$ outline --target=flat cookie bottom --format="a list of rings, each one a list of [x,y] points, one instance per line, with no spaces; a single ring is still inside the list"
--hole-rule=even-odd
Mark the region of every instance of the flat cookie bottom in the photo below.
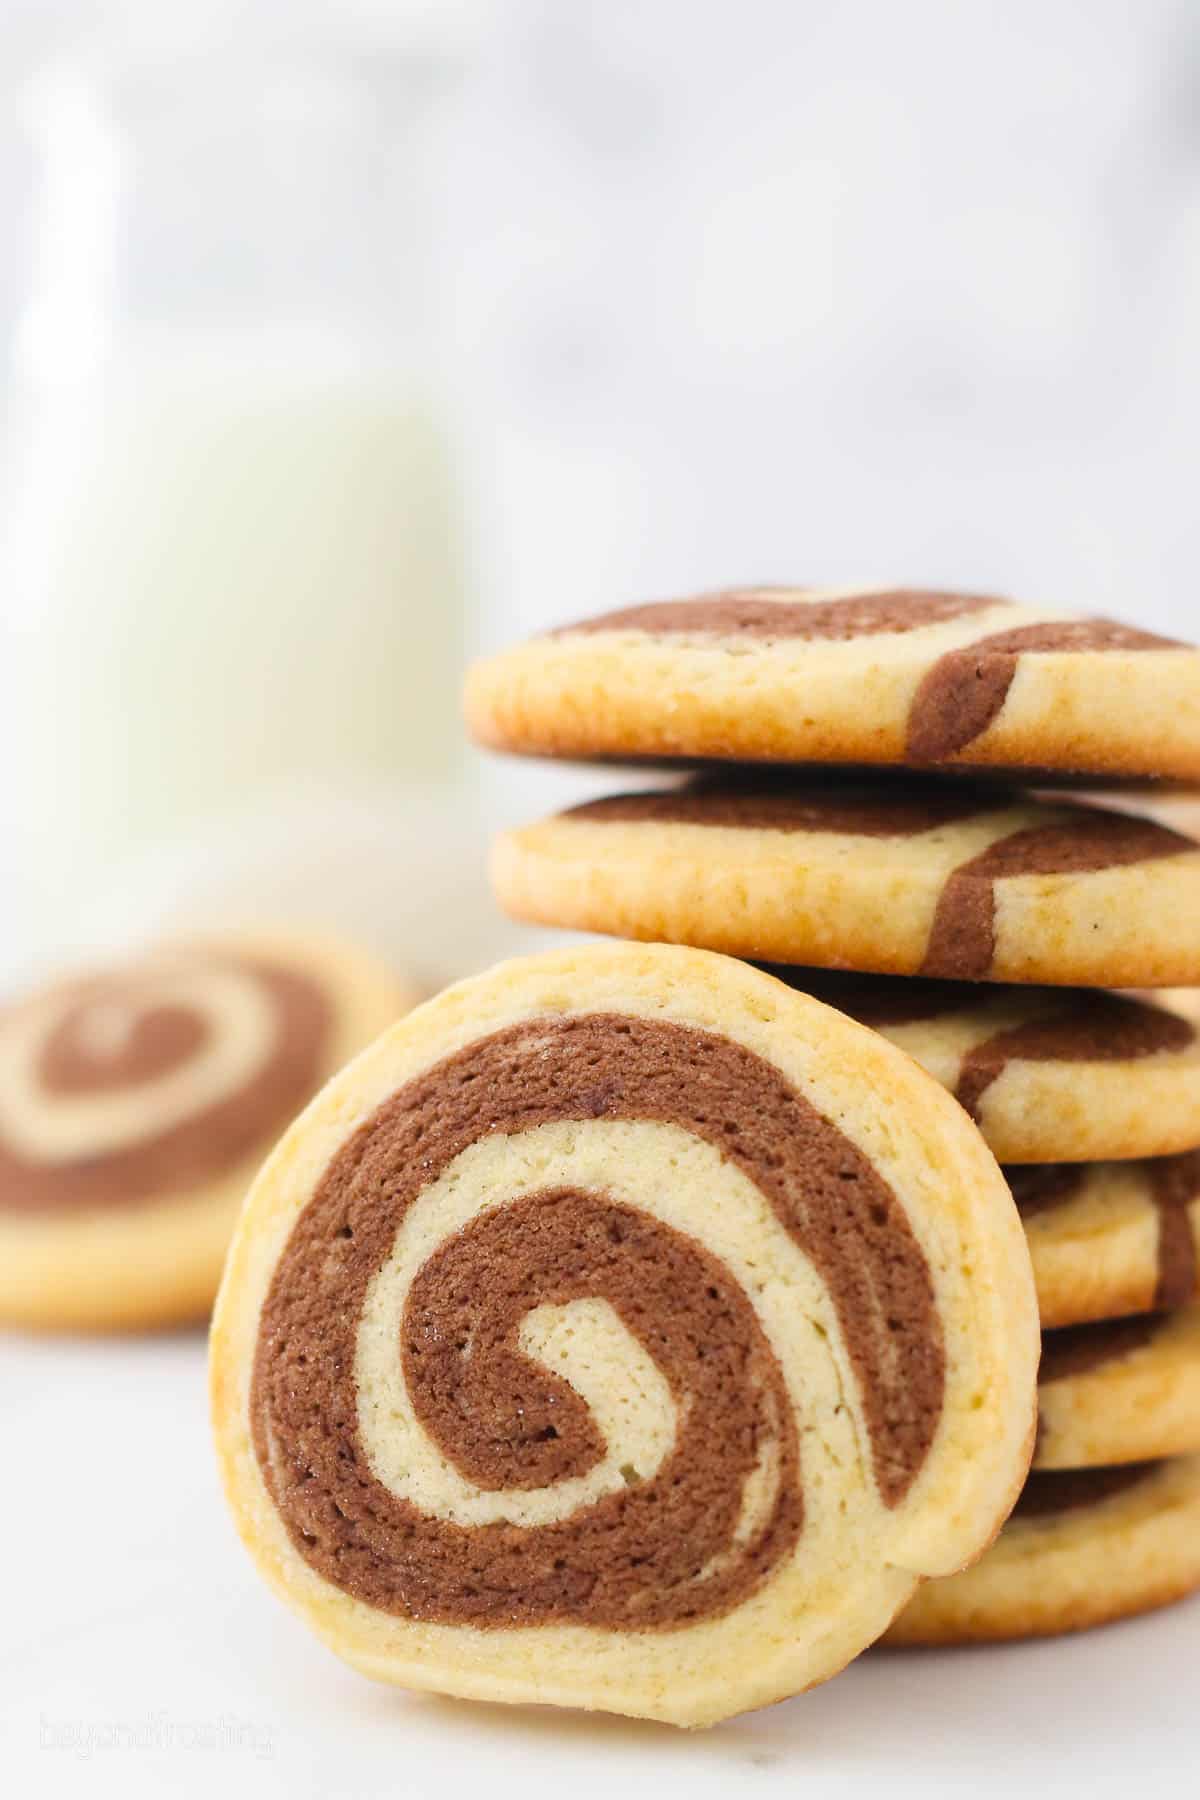
[[[1181,1156],[1200,1144],[1200,1020],[1152,1003],[1093,989],[1081,990],[927,981],[775,964],[767,972],[881,1032],[957,1096],[1002,1165],[1074,1165],[1061,1182],[1064,1195],[1090,1187],[1122,1185],[1119,1171],[1130,1162],[1152,1213],[1157,1159]],[[1173,1193],[1193,1179],[1200,1226],[1200,1158],[1195,1159],[1194,1177],[1184,1166],[1171,1171]],[[1153,1304],[1153,1271],[1147,1299],[1115,1308],[1119,1311],[1144,1310]],[[1123,1208],[1108,1201],[1107,1213],[1135,1211],[1127,1196]]]
[[[1165,1461],[1134,1485],[1096,1503],[1052,1515],[1013,1518],[994,1545],[975,1566],[955,1576],[925,1583],[886,1633],[882,1643],[892,1646],[943,1646],[1058,1635],[1099,1626],[1171,1604],[1200,1588],[1200,1456]]]

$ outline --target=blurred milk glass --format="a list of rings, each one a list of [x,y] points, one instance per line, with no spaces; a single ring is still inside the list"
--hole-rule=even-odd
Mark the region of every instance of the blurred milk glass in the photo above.
[[[78,60],[37,77],[25,105],[41,158],[40,228],[12,374],[7,541],[15,738],[21,765],[18,910],[25,946],[138,932],[217,913],[282,910],[399,937],[439,887],[456,892],[472,849],[462,839],[464,764],[456,696],[466,630],[458,514],[435,372],[421,137],[450,65],[426,39],[360,50],[238,34],[208,42]]]

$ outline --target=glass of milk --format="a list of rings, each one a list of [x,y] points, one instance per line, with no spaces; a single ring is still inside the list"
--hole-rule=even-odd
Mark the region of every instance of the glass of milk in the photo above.
[[[482,906],[456,702],[467,608],[459,509],[436,370],[421,137],[448,65],[429,41],[370,46],[241,33],[81,58],[41,74],[28,91],[25,113],[41,154],[39,234],[11,372],[3,546],[6,706],[14,876],[4,921],[21,954],[253,910],[347,924],[407,945],[414,917],[430,942],[410,960],[444,966]]]

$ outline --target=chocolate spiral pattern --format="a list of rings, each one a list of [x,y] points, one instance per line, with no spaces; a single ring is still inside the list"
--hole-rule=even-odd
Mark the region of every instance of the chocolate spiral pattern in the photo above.
[[[698,636],[770,641],[841,642],[883,636],[899,636],[1009,608],[1013,603],[1001,597],[912,589],[866,590],[833,598],[806,598],[803,588],[757,587],[632,606],[565,627],[557,635],[583,635],[613,631],[638,631],[655,637]],[[941,651],[930,664],[912,699],[906,734],[907,757],[916,765],[932,765],[956,756],[979,739],[1000,715],[1023,658],[1054,653],[1087,657],[1111,652],[1142,653],[1184,648],[1178,641],[1103,618],[1087,616],[1040,620],[973,638],[968,624],[966,641]]]
[[[360,1125],[327,1165],[277,1261],[260,1318],[250,1397],[252,1438],[261,1476],[301,1558],[325,1579],[367,1604],[408,1618],[483,1628],[568,1622],[618,1630],[678,1629],[728,1613],[769,1580],[806,1530],[801,1434],[822,1428],[790,1386],[764,1313],[763,1288],[797,1252],[823,1285],[851,1370],[871,1484],[882,1507],[900,1506],[925,1462],[942,1414],[946,1362],[931,1273],[902,1205],[871,1160],[767,1061],[733,1039],[654,1016],[584,1012],[531,1019],[480,1037],[400,1088]],[[781,1315],[815,1358],[832,1354],[793,1296]],[[672,1214],[684,1163],[713,1206]],[[752,1216],[765,1234],[759,1252],[742,1251],[728,1220]]]
[[[640,631],[655,635],[710,633],[733,637],[845,642],[858,638],[907,633],[1004,607],[1009,602],[988,596],[908,589],[872,590],[831,599],[805,599],[803,589],[771,587],[730,590],[681,600],[643,603],[563,627],[556,635],[581,635],[612,631]]]
[[[220,1177],[272,1139],[314,1091],[324,1064],[330,1023],[328,1000],[317,985],[299,973],[265,961],[199,950],[171,952],[51,988],[0,1015],[0,1211],[42,1213],[133,1203]]]
[[[1172,1311],[1185,1305],[1197,1295],[1198,1261],[1190,1210],[1200,1195],[1200,1151],[1124,1165],[1141,1187],[1141,1203],[1153,1210],[1155,1223],[1154,1286],[1145,1303],[1154,1312]],[[1044,1216],[1071,1205],[1103,1173],[1104,1165],[1061,1163],[1012,1167],[1005,1171],[1022,1219]],[[1094,1322],[1104,1314],[1087,1315]]]
[[[1039,1416],[1033,1467],[1040,1469],[1086,1467],[1197,1453],[1200,1448],[1200,1311],[1193,1304],[1174,1311],[1134,1315],[1044,1331],[1039,1380]]]
[[[1148,819],[1078,808],[1068,820],[1011,832],[951,872],[938,899],[921,974],[960,980],[986,979],[992,968],[996,949],[997,883],[1015,877],[1088,874],[1181,855],[1196,848],[1194,842]]]
[[[942,874],[923,960],[915,974],[947,985],[988,979],[993,971],[997,947],[998,887],[1008,880],[1033,876],[1082,876],[1161,861],[1196,851],[1195,841],[1153,820],[1082,805],[1045,812],[1045,822],[1005,829],[1005,812],[1013,808],[1013,797],[966,788],[930,786],[927,780],[898,789],[826,780],[819,784],[756,774],[752,776],[700,776],[675,789],[618,795],[586,802],[566,811],[561,818],[585,824],[681,825],[706,829],[829,835],[912,840],[957,824],[986,825],[994,815],[1000,824],[991,842]]]
[[[999,716],[1024,656],[1050,653],[1088,655],[1110,652],[1141,653],[1182,648],[1179,642],[1107,619],[1079,618],[1030,624],[990,636],[943,654],[928,671],[914,696],[908,724],[907,752],[915,763],[933,763],[960,753],[982,735]]]
[[[1120,995],[1090,990],[993,989],[992,1005],[1011,1005],[1018,1015],[1014,1023],[997,1028],[987,1014],[988,1000],[969,984],[945,980],[894,977],[764,964],[765,970],[791,986],[811,994],[886,1035],[908,1025],[978,1018],[979,1034],[962,1053],[953,1089],[958,1101],[978,1124],[982,1099],[1013,1062],[1070,1063],[1134,1062],[1191,1049],[1197,1037],[1194,1025],[1176,1014]]]

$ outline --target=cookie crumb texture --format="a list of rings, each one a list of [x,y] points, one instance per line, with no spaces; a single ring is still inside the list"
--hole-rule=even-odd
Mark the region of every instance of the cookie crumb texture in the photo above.
[[[1114,621],[1013,603],[1000,597],[918,590],[756,587],[629,607],[548,634],[476,664],[468,676],[464,709],[477,742],[504,750],[548,756],[934,767],[1190,779],[1200,778],[1200,653],[1190,647]]]
[[[226,1485],[242,1534],[267,1577],[347,1661],[386,1681],[476,1697],[594,1707],[695,1726],[783,1697],[831,1676],[884,1630],[923,1575],[962,1566],[991,1540],[1028,1466],[1037,1351],[1035,1299],[1016,1208],[977,1134],[941,1089],[878,1037],[755,970],[697,951],[615,945],[508,964],[421,1007],[326,1091],[291,1132],[254,1187],[231,1256],[213,1337],[213,1415]]]

